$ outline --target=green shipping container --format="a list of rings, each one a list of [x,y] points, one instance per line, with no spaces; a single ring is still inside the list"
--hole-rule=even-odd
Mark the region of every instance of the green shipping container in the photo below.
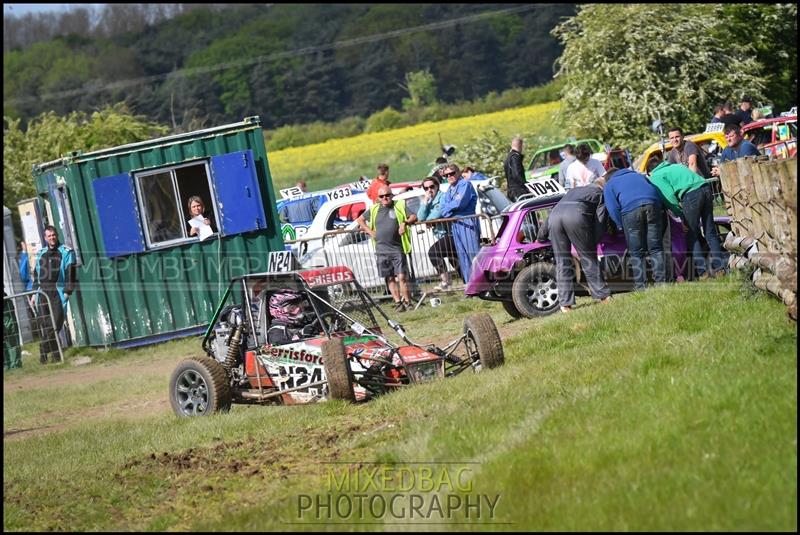
[[[238,123],[126,145],[85,154],[77,152],[58,160],[34,166],[34,175],[41,211],[58,230],[61,242],[76,250],[78,287],[69,300],[69,310],[77,345],[125,347],[150,343],[202,332],[230,278],[249,272],[266,271],[269,252],[284,249],[262,129],[257,116]],[[190,234],[189,198],[199,195],[214,234],[202,240]]]

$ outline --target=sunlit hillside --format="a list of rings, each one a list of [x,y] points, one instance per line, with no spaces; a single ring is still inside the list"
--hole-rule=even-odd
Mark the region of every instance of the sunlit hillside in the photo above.
[[[548,143],[555,138],[566,138],[553,123],[552,115],[558,106],[557,101],[475,116],[419,124],[394,130],[368,134],[269,153],[270,168],[274,184],[279,188],[288,187],[301,178],[307,180],[311,189],[319,189],[355,179],[361,175],[374,176],[376,164],[384,162],[391,166],[391,178],[396,180],[420,178],[428,173],[436,157],[440,155],[439,134],[445,144],[460,146],[493,129],[509,138],[516,134],[524,135],[526,143],[526,153],[532,154],[536,147]]]

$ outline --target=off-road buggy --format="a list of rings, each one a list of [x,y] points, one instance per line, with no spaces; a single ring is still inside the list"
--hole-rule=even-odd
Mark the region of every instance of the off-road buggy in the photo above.
[[[491,317],[483,313],[470,316],[464,321],[462,334],[443,347],[413,343],[399,323],[389,318],[357,281],[347,266],[250,274],[232,279],[211,320],[202,343],[206,355],[183,360],[171,375],[169,389],[170,404],[177,416],[198,416],[228,410],[232,403],[255,404],[293,404],[335,399],[362,401],[413,384],[456,375],[464,371],[501,366],[504,361],[502,343]],[[280,345],[267,343],[267,335],[272,319],[269,313],[270,296],[286,290],[299,293],[308,299],[309,322],[299,339]],[[379,321],[385,321],[406,345],[393,344],[381,331]]]

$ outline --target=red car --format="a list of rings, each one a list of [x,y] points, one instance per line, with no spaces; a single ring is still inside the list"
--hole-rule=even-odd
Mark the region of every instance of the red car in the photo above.
[[[756,146],[762,154],[769,156],[773,155],[777,158],[791,158],[796,156],[797,150],[796,140],[797,132],[796,115],[792,115],[754,121],[742,127],[743,136]]]

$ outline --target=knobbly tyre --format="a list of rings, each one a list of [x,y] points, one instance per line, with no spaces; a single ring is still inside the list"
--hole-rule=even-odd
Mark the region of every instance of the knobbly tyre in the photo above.
[[[334,399],[361,401],[413,384],[456,375],[464,371],[498,367],[504,363],[502,343],[493,320],[488,314],[479,313],[465,319],[462,334],[443,347],[419,344],[410,339],[401,325],[388,317],[359,284],[347,266],[250,274],[232,279],[211,321],[202,343],[206,355],[184,359],[171,374],[169,389],[170,404],[177,416],[198,416],[229,410],[232,403],[251,404],[299,404]],[[301,294],[309,301],[308,322],[299,339],[283,344],[271,344],[266,340],[270,322],[269,306],[271,296],[288,290]],[[406,345],[394,345],[381,331],[378,320],[384,320]]]

